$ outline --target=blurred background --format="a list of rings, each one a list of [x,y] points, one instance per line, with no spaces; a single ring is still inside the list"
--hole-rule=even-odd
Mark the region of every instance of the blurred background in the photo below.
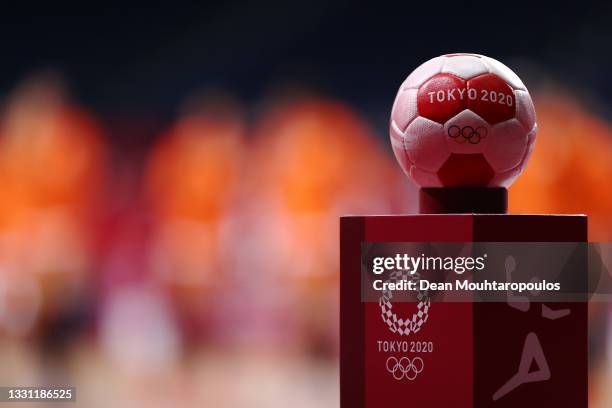
[[[406,76],[423,61],[448,52],[478,52],[498,59],[513,69],[529,87],[537,107],[539,130],[536,148],[525,173],[510,190],[512,213],[588,213],[591,241],[612,240],[612,96],[611,9],[591,6],[513,2],[512,6],[437,1],[434,10],[412,3],[369,6],[314,0],[307,2],[268,2],[246,5],[231,1],[141,8],[90,3],[87,16],[71,5],[51,4],[26,10],[10,10],[0,15],[2,70],[0,82],[0,385],[75,385],[80,407],[284,407],[338,407],[338,216],[342,214],[409,213],[416,210],[416,188],[402,175],[387,142],[388,118],[395,93]],[[591,402],[594,407],[611,407],[612,343],[605,334],[612,315],[607,304],[591,305]]]

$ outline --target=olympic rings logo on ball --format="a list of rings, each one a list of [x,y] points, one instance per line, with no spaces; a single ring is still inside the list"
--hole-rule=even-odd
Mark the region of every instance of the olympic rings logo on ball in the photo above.
[[[410,358],[403,356],[399,360],[395,357],[391,356],[386,360],[386,370],[397,380],[407,379],[411,381],[415,380],[419,374],[424,370],[424,362],[421,357],[416,357],[411,360]]]
[[[462,144],[467,141],[472,144],[478,144],[482,139],[486,138],[488,132],[486,127],[481,126],[475,128],[468,125],[461,127],[453,125],[448,128],[447,133],[450,138],[454,139],[456,143]]]

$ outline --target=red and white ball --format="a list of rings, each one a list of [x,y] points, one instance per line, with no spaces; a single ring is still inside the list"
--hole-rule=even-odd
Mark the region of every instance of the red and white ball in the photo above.
[[[396,97],[391,114],[390,133],[393,150],[404,171],[421,187],[508,187],[522,172],[533,149],[537,129],[535,111],[532,100],[525,86],[515,73],[498,61],[482,55],[472,54],[448,54],[427,61],[412,72],[402,84]]]

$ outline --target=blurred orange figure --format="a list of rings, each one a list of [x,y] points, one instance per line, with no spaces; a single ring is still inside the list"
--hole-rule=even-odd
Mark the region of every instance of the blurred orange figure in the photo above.
[[[6,328],[17,322],[29,321],[32,325],[9,331],[26,334],[42,315],[48,322],[80,308],[88,301],[87,289],[93,264],[91,242],[92,224],[102,191],[102,180],[104,168],[104,150],[101,138],[102,133],[96,121],[90,114],[68,102],[60,82],[49,77],[36,77],[21,84],[10,98],[5,108],[0,133],[0,176],[3,181],[0,205],[0,258],[3,287],[0,305],[0,314],[6,318],[2,323]],[[40,309],[35,318],[28,308]]]
[[[155,213],[162,218],[189,219],[205,223],[215,223],[225,214],[232,203],[240,176],[245,129],[245,125],[240,116],[233,106],[210,106],[206,105],[181,117],[159,140],[152,151],[148,169],[148,185]]]
[[[228,231],[242,177],[242,171],[245,125],[239,110],[233,103],[220,99],[211,98],[189,110],[167,131],[159,139],[152,151],[147,167],[147,188],[155,217],[155,228],[151,253],[151,265],[155,279],[171,292],[184,317],[190,319],[202,319],[201,313],[207,300],[205,295],[224,281],[228,266],[226,257],[224,239],[230,235]]]
[[[103,168],[103,147],[101,139],[102,131],[92,115],[82,109],[68,103],[61,82],[50,78],[42,77],[29,80],[22,84],[14,93],[5,109],[1,130],[0,153],[0,170],[3,176],[5,193],[0,209],[0,223],[6,225],[19,220],[23,212],[35,208],[61,206],[76,214],[83,215],[91,209],[92,199],[98,198]]]
[[[357,113],[341,102],[320,98],[309,98],[290,101],[279,101],[264,115],[256,128],[252,156],[249,162],[249,197],[259,199],[249,202],[248,212],[252,220],[252,235],[245,237],[243,256],[251,257],[250,268],[257,276],[263,276],[293,301],[293,308],[287,313],[298,319],[302,332],[296,335],[295,343],[319,351],[332,351],[336,348],[337,302],[337,285],[339,266],[339,216],[346,213],[360,214],[389,213],[398,190],[403,190],[401,172],[379,143],[375,133]]]
[[[257,128],[253,157],[249,162],[253,179],[251,196],[260,195],[261,215],[267,212],[275,217],[277,225],[269,225],[267,230],[257,231],[262,235],[269,235],[269,229],[278,228],[286,240],[276,243],[275,248],[287,251],[273,255],[292,261],[282,267],[280,272],[287,277],[305,282],[321,279],[328,281],[337,279],[338,216],[344,213],[367,214],[389,212],[400,183],[399,171],[378,142],[375,133],[354,111],[339,102],[322,99],[306,99],[278,105],[266,114]]]
[[[612,191],[609,187],[612,174],[612,126],[603,120],[588,112],[581,105],[567,97],[551,94],[538,94],[535,98],[537,108],[539,129],[536,148],[523,176],[510,188],[510,210],[519,213],[586,213],[589,217],[589,240],[594,241],[609,241],[612,237]]]
[[[293,213],[309,213],[326,212],[336,207],[343,200],[352,200],[351,206],[358,205],[353,211],[367,211],[380,206],[385,200],[384,196],[377,200],[375,196],[380,196],[381,190],[372,190],[373,186],[390,181],[390,162],[377,141],[374,133],[356,113],[343,104],[334,101],[313,99],[289,103],[285,106],[278,106],[266,114],[256,131],[256,164],[266,186],[280,193],[284,208]],[[364,203],[364,195],[366,191],[379,193]]]

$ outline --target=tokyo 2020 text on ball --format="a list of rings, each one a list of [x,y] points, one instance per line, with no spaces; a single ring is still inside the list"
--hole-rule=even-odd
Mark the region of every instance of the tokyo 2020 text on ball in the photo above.
[[[402,168],[421,189],[421,212],[506,212],[506,188],[521,174],[533,150],[537,126],[534,106],[529,92],[518,76],[502,63],[486,56],[474,54],[447,54],[427,61],[412,72],[400,87],[391,112],[390,133],[393,150]]]

